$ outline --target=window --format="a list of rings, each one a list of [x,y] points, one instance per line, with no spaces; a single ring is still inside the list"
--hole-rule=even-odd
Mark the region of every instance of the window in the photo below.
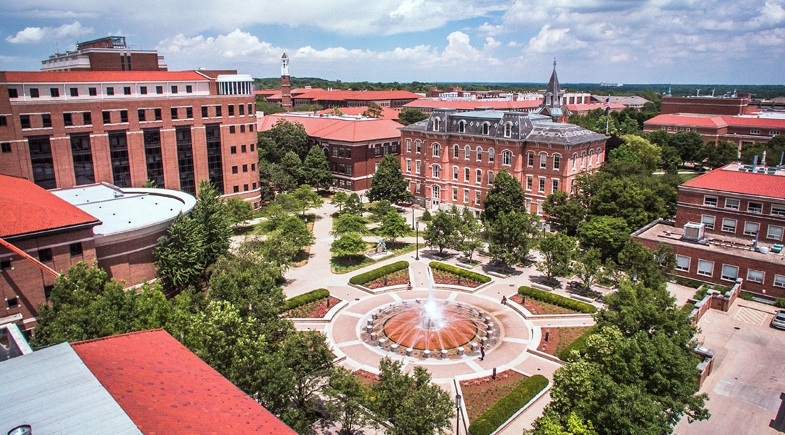
[[[412,164],[411,159],[406,159],[406,171],[407,173],[411,173]]]
[[[178,110],[176,107],[172,107],[170,110],[171,118],[173,120],[177,120],[178,118]]]
[[[458,179],[459,172],[459,168],[457,166],[453,166],[453,180],[457,181]]]
[[[241,145],[241,150],[240,148],[241,153],[247,153],[247,146],[245,145]]]
[[[734,199],[726,198],[725,201],[725,208],[727,209],[738,210],[739,208],[740,201],[738,199]]]
[[[248,106],[248,116],[253,115],[253,103],[249,103]]]
[[[438,179],[440,176],[440,167],[437,165],[433,165],[432,168],[432,177]]]
[[[481,191],[477,190],[475,190],[475,205],[479,205],[481,202]]]
[[[599,165],[600,163],[601,149],[597,149],[597,153],[596,164]]]
[[[470,182],[470,169],[468,168],[464,168],[464,182]]]
[[[502,154],[503,161],[502,162],[503,165],[510,166],[511,164],[512,157],[512,153],[509,151],[505,150]]]
[[[785,276],[781,275],[775,275],[773,283],[774,287],[776,287],[785,288]]]
[[[458,122],[458,132],[461,133],[465,133],[465,131],[466,121],[462,120]]]
[[[543,193],[545,193],[545,189],[546,179],[543,177],[539,177],[539,183],[538,192]]]
[[[785,216],[785,206],[772,205],[771,208],[771,215],[781,216]]]
[[[494,163],[495,159],[495,151],[493,148],[489,148],[488,153],[488,163]]]
[[[543,153],[541,153],[540,156],[540,166],[539,164],[540,169],[546,169],[547,167],[547,154]]]
[[[421,144],[419,140],[418,140],[415,142],[416,146],[416,153],[419,154],[421,153]]]
[[[469,191],[468,189],[464,189],[463,192],[463,204],[468,204],[469,202]]]
[[[90,96],[97,96],[97,88],[93,87],[89,87],[88,90],[89,97]]]
[[[482,178],[482,171],[481,169],[477,169],[476,172],[476,178],[475,182],[478,184],[481,184]]]
[[[39,90],[36,88],[31,88],[30,91],[30,97],[33,98],[38,98],[39,96]]]
[[[529,175],[527,175],[526,185],[526,189],[527,191],[531,191],[533,187],[533,176]]]
[[[553,169],[555,170],[559,170],[560,168],[560,162],[561,156],[555,154],[553,157]]]
[[[732,281],[736,281],[738,276],[738,272],[739,268],[737,266],[729,265],[723,265],[722,270],[721,279],[726,280]]]
[[[20,115],[20,124],[22,129],[27,129],[31,128],[30,118],[29,115]]]
[[[208,171],[209,180],[214,184],[219,192],[223,194],[224,190],[222,152],[220,132],[220,124],[209,124],[204,127],[207,141]]]
[[[704,260],[699,260],[698,265],[697,271],[697,275],[705,276],[710,277],[713,275],[713,271],[714,263],[710,261]]]
[[[108,87],[105,89],[107,97],[108,96],[113,96],[114,94],[114,88],[112,87]]]
[[[177,94],[178,92],[178,86],[176,85],[172,85],[171,88],[171,94]]]
[[[7,126],[7,117],[4,115],[0,115],[0,126]]]
[[[50,95],[52,98],[56,98],[59,97],[59,89],[57,88],[50,88]]]
[[[0,143],[0,147],[2,151],[2,153],[9,153],[12,151],[11,148],[11,144],[9,143],[2,143],[1,145]]]
[[[77,243],[72,243],[69,245],[69,249],[71,257],[80,256],[83,254],[83,250],[82,243],[80,242],[75,242]]]
[[[38,252],[38,258],[40,262],[48,262],[52,261],[52,252],[51,248],[45,248],[43,249],[39,249]]]
[[[232,172],[232,174],[238,174],[238,166],[232,166],[231,170]]]
[[[140,94],[145,95],[147,94],[147,87],[145,86],[140,86],[139,90],[140,92]]]
[[[18,98],[18,91],[17,89],[13,89],[9,88],[8,91],[9,98]]]
[[[511,137],[512,131],[512,124],[509,122],[505,124],[504,136],[507,137]]]
[[[48,128],[52,127],[51,120],[51,115],[49,114],[43,114],[42,117],[42,124],[44,128]]]
[[[415,167],[416,171],[414,171],[418,174],[421,174],[421,161],[417,160],[416,163]]]
[[[433,120],[433,131],[438,131],[440,126],[440,119],[437,117],[436,116]]]
[[[492,171],[488,171],[488,183],[489,185],[493,185],[495,177],[494,176],[494,172]]]
[[[121,110],[120,113],[121,123],[127,123],[128,121],[128,111],[126,110]]]
[[[347,158],[351,158],[351,148],[346,148],[345,151],[345,157]]]
[[[482,161],[482,157],[483,151],[482,147],[478,147],[480,146],[476,147],[476,161]]]
[[[63,120],[64,126],[71,126],[73,125],[72,114],[70,113],[64,113],[63,116]]]
[[[677,255],[676,258],[676,265],[675,269],[679,271],[689,272],[691,258],[685,256]]]
[[[139,122],[144,122],[146,119],[146,110],[144,109],[138,109],[137,113]]]
[[[131,88],[129,87],[124,87],[124,95],[131,95]]]
[[[592,166],[593,158],[593,150],[590,150],[588,156],[588,165],[591,166]]]
[[[432,145],[432,156],[438,158],[440,155],[440,145],[436,143],[435,143],[433,144]]]
[[[215,106],[215,116],[217,117],[221,117],[222,115],[222,106]]]
[[[147,174],[147,179],[153,181],[156,187],[165,188],[164,179],[164,174],[160,130],[155,129],[153,130],[143,130],[143,138],[145,150],[145,155]]]
[[[13,309],[18,307],[19,306],[18,299],[17,297],[6,298],[7,308],[8,309]]]
[[[163,86],[156,86],[156,94],[163,94]]]
[[[456,143],[453,148],[453,157],[454,159],[458,159],[459,157],[459,147]]]
[[[154,119],[157,121],[161,121],[162,119],[162,111],[160,108],[156,108],[155,110],[154,108]]]
[[[90,136],[87,134],[79,134],[70,136],[75,179],[76,185],[90,184],[95,182],[94,170],[91,149]]]
[[[586,166],[585,162],[586,158],[586,154],[585,152],[581,152],[581,168],[585,167]]]
[[[256,165],[257,164],[253,163],[251,165],[251,171],[255,171],[256,169]]]
[[[104,124],[110,124],[111,122],[111,112],[109,111],[102,111],[102,120]]]
[[[119,132],[110,132],[108,135],[110,150],[110,156],[113,179],[113,184],[119,187],[131,187],[131,182],[130,163],[127,146],[127,139],[125,131]]]
[[[529,167],[533,167],[534,165],[534,153],[531,153],[531,152],[527,154],[527,166]]]
[[[572,170],[574,170],[576,169],[577,153],[574,153],[572,157]]]
[[[752,202],[748,202],[748,211],[754,213],[762,213],[763,208],[763,204],[762,203]]]
[[[12,268],[11,265],[11,260],[9,259],[2,259],[4,260],[0,260],[0,270],[7,270]]]
[[[92,125],[92,123],[91,112],[83,112],[83,121],[84,125]]]
[[[233,193],[238,193],[239,191],[239,186],[233,186]]]
[[[760,224],[756,222],[746,222],[745,221],[743,234],[746,235],[751,236],[755,236],[758,232],[760,228]]]
[[[188,119],[192,119],[193,117],[193,108],[191,107],[187,107],[186,110],[186,118]]]
[[[192,93],[192,85],[186,85],[186,93]]]
[[[248,166],[249,165],[246,164],[242,165],[242,169],[243,173],[247,173],[248,171]]]
[[[252,153],[255,149],[255,144],[251,143],[253,144],[250,144],[250,150]]]
[[[482,126],[482,134],[484,135],[488,135],[490,132],[490,125],[488,122],[484,122]]]
[[[406,151],[407,153],[411,153],[412,148],[411,147],[411,141],[412,140],[408,139],[406,141]]]
[[[718,201],[717,197],[713,197],[705,196],[704,198],[704,202],[703,204],[707,206],[716,207],[718,203]]]
[[[233,104],[229,104],[228,107],[228,116],[234,116],[234,106]]]
[[[469,145],[466,145],[464,149],[464,159],[466,160],[470,160],[471,148]]]
[[[552,179],[552,192],[550,193],[554,193],[559,191],[559,180],[557,179]]]
[[[203,118],[207,118],[208,116],[208,107],[206,106],[201,106],[201,117]]]
[[[756,270],[748,269],[747,276],[747,281],[757,283],[762,285],[765,279],[765,272]]]
[[[707,215],[702,215],[702,222],[705,226],[705,229],[712,230],[716,229],[715,228],[715,222],[716,220],[715,216]]]
[[[452,192],[452,196],[453,202],[457,202],[458,200],[458,188],[453,187]]]
[[[723,218],[722,223],[722,231],[735,233],[736,231],[737,220],[727,218]]]
[[[243,191],[248,191],[248,184],[244,184],[243,187]]]
[[[415,193],[420,193],[421,191],[421,185],[420,183],[416,183],[415,188]]]
[[[769,225],[768,228],[767,234],[767,238],[770,239],[781,241],[783,236],[783,227],[781,226]]]
[[[750,132],[750,134],[760,134],[761,131],[757,129],[751,129]]]

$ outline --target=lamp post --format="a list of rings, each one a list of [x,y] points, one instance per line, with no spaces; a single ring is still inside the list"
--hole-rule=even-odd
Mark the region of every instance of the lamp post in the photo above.
[[[415,229],[415,209],[413,204],[412,207],[412,229]]]
[[[415,260],[419,261],[419,222],[417,222],[415,223],[416,231],[416,255]]]
[[[461,409],[462,397],[459,393],[455,398],[456,408],[456,435],[459,435],[460,429],[460,417]]]

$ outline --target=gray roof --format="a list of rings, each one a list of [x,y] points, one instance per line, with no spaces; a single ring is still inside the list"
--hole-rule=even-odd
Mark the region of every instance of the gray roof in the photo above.
[[[108,434],[129,435],[142,433],[120,406],[105,389],[85,365],[67,342],[0,363],[0,434],[5,434],[15,427],[26,424],[31,426],[34,435]]]

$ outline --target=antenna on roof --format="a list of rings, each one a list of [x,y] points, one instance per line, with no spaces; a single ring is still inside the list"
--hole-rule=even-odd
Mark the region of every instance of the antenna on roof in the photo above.
[[[696,96],[699,97],[700,95],[700,90],[702,89],[698,88],[697,91],[697,92]]]

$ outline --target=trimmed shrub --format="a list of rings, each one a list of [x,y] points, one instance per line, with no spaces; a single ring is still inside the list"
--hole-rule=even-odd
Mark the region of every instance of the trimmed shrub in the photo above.
[[[682,308],[682,310],[686,312],[689,315],[695,308],[694,304],[692,303],[686,303]]]
[[[705,298],[707,293],[708,287],[704,285],[699,288],[693,297],[693,299],[700,301],[704,299]]]
[[[744,300],[751,301],[753,300],[753,294],[749,292],[745,291],[741,291],[739,295],[740,298]]]
[[[584,313],[594,313],[597,311],[597,307],[593,305],[556,294],[532,288],[532,287],[523,286],[519,288],[518,293],[532,298],[537,300],[559,306],[565,308]]]
[[[431,268],[451,273],[465,278],[483,283],[491,282],[491,278],[485,275],[474,272],[454,266],[439,262],[433,261],[428,264]]]
[[[596,332],[598,326],[594,325],[585,331],[557,354],[558,358],[564,361],[567,361],[573,350],[577,350],[582,356],[585,352],[585,342],[588,337]]]
[[[785,308],[785,298],[776,298],[774,305],[778,308]]]
[[[285,300],[285,306],[284,311],[294,309],[307,304],[330,296],[329,290],[322,288]]]
[[[349,281],[351,284],[358,285],[362,285],[388,274],[400,270],[407,268],[409,265],[408,261],[401,261],[372,270],[352,277]]]
[[[533,399],[538,394],[549,385],[548,379],[541,375],[535,375],[524,380],[512,391],[503,397],[490,408],[480,415],[469,427],[469,432],[473,435],[489,435],[495,431],[510,418]]]
[[[704,283],[694,280],[678,276],[675,277],[677,283],[688,287],[696,288],[696,289],[703,285]]]

